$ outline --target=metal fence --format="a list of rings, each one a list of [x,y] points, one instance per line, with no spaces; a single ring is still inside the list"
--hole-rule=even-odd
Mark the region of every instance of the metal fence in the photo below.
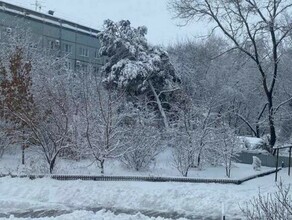
[[[206,179],[194,178],[180,177],[182,178],[176,177],[156,177],[148,176],[150,177],[140,176],[98,176],[76,175],[13,175],[15,174],[0,175],[0,177],[11,176],[9,177],[16,178],[31,178],[29,179],[45,178],[45,177],[63,181],[66,180],[79,180],[102,181],[137,181],[160,182],[174,182],[197,183],[211,183],[232,184],[236,184],[238,185],[246,181],[259,177],[271,174],[271,173],[275,173],[276,169],[272,169],[274,170],[271,170],[254,175],[245,178],[239,179]]]
[[[252,156],[253,157],[254,156],[258,157],[261,161],[262,166],[273,167],[277,166],[276,165],[276,156],[275,156],[268,154],[256,153],[246,152],[242,152],[239,154],[238,161],[238,162],[248,164],[252,164],[253,160]],[[279,156],[278,166],[281,167],[288,167],[289,161],[289,157]]]

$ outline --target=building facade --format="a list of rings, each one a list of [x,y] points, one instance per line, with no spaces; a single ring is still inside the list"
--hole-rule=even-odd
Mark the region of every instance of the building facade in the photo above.
[[[53,16],[52,14],[46,14],[38,12],[1,1],[0,2],[0,35],[12,33],[17,27],[30,30],[32,40],[37,42],[40,47],[50,50],[58,56],[65,56],[68,58],[66,64],[67,68],[73,70],[80,69],[84,71],[89,71],[89,68],[96,72],[103,63],[103,59],[100,57],[98,52],[100,45],[97,35],[99,31],[73,22]]]

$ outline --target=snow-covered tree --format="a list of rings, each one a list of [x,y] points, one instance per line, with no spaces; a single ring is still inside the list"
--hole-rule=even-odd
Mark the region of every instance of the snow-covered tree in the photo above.
[[[214,154],[216,144],[218,141],[217,134],[220,134],[220,128],[218,126],[218,117],[225,117],[225,115],[219,114],[217,111],[223,102],[225,105],[225,98],[221,98],[218,96],[210,97],[206,100],[199,98],[202,100],[194,100],[195,98],[188,95],[186,91],[185,94],[181,94],[180,98],[181,102],[177,102],[172,108],[176,116],[172,123],[173,133],[174,150],[173,157],[175,166],[180,170],[184,170],[181,174],[186,175],[186,171],[192,167],[202,168],[202,166],[207,164],[218,165],[218,156]],[[182,87],[182,91],[187,88]]]
[[[151,164],[155,162],[155,158],[163,149],[160,142],[161,136],[160,132],[157,127],[157,118],[153,112],[144,105],[132,106],[132,113],[128,120],[130,129],[125,135],[128,140],[128,145],[131,146],[130,150],[121,157],[121,161],[128,167],[137,171],[143,169],[147,169]]]
[[[170,96],[173,91],[178,89],[178,84],[179,80],[169,59],[167,52],[160,47],[148,45],[146,39],[147,28],[145,26],[136,28],[131,27],[130,21],[122,20],[116,23],[110,20],[106,20],[104,23],[104,29],[98,36],[101,42],[100,55],[107,57],[107,61],[101,69],[101,73],[104,78],[103,82],[108,87],[113,87],[122,89],[131,95],[136,95],[145,94],[150,97],[156,103],[163,120],[165,128],[168,129],[169,124],[165,110],[165,106],[164,101],[169,101]]]
[[[231,44],[231,48],[235,49],[241,53],[246,55],[253,64],[256,70],[254,75],[258,76],[258,80],[261,84],[261,90],[265,97],[266,101],[266,110],[269,134],[269,144],[270,150],[275,145],[277,138],[275,123],[275,118],[277,111],[277,106],[275,98],[276,88],[279,83],[281,60],[283,56],[281,49],[287,45],[292,32],[291,19],[291,15],[292,6],[291,1],[285,0],[268,0],[264,1],[260,0],[234,0],[236,1],[225,0],[221,1],[217,0],[170,0],[170,7],[173,11],[175,16],[185,21],[198,20],[202,20],[210,22],[214,29],[220,30],[223,35]],[[291,99],[290,96],[286,101]]]
[[[245,55],[234,50],[228,50],[229,43],[220,38],[213,35],[205,40],[180,42],[168,48],[171,60],[181,80],[181,87],[188,95],[192,100],[193,104],[200,106],[207,100],[213,100],[213,106],[218,106],[212,109],[212,113],[216,113],[224,114],[228,123],[232,127],[237,128],[237,133],[244,135],[251,135],[259,137],[265,132],[266,122],[263,118],[266,117],[267,106],[263,95],[260,89],[260,82],[255,72],[255,68]]]
[[[55,166],[56,160],[59,154],[64,148],[68,147],[69,119],[68,88],[69,88],[66,71],[64,58],[61,57],[57,59],[53,55],[51,56],[42,51],[37,50],[33,45],[32,41],[30,41],[29,34],[25,35],[28,31],[16,32],[8,38],[3,44],[0,58],[1,62],[1,69],[0,73],[1,77],[0,87],[1,99],[1,104],[3,112],[2,117],[14,125],[14,142],[23,144],[29,140],[31,145],[35,145],[38,150],[44,157],[48,165],[49,171],[52,172]]]
[[[100,79],[93,74],[87,73],[85,74],[80,74],[80,85],[79,87],[80,101],[73,118],[74,136],[76,148],[82,155],[90,157],[96,162],[103,175],[105,171],[105,164],[106,160],[120,158],[131,146],[128,145],[124,138],[129,128],[123,124],[127,115],[130,114],[125,108],[126,104],[123,92],[110,89],[104,89]]]
[[[232,166],[238,155],[241,151],[241,150],[238,138],[235,133],[234,129],[232,129],[221,121],[219,123],[219,127],[216,129],[215,133],[216,142],[214,142],[213,148],[209,150],[213,153],[213,157],[216,157],[217,162],[222,164],[224,166],[225,170],[226,176],[230,178],[231,176],[231,172]]]
[[[187,176],[188,170],[192,167],[201,167],[203,162],[206,162],[208,158],[206,148],[209,148],[212,140],[212,135],[214,128],[214,123],[212,117],[212,103],[207,103],[210,105],[202,105],[200,108],[191,103],[191,99],[185,95],[180,99],[184,101],[178,104],[178,106],[176,110],[177,118],[173,125],[173,136],[174,144],[173,159],[174,165],[179,171],[183,176]]]
[[[33,97],[31,90],[31,84],[32,82],[31,77],[32,65],[30,60],[26,60],[25,49],[17,45],[11,48],[10,44],[3,46],[0,58],[0,95],[0,121],[2,129],[2,144],[7,147],[5,143],[7,140],[8,136],[13,136],[14,142],[22,145],[23,156],[24,154],[24,145],[30,133],[28,125],[23,120],[20,116],[25,114],[29,117],[33,118],[35,113]]]
[[[67,73],[62,71],[62,67],[59,71],[55,69],[51,74],[47,71],[56,68],[55,64],[49,62],[51,67],[44,72],[43,74],[39,73],[38,79],[34,86],[36,109],[37,110],[36,117],[37,121],[33,121],[28,118],[25,120],[33,134],[31,138],[42,156],[44,157],[49,167],[50,174],[52,173],[60,153],[66,149],[70,148],[72,144],[70,138],[72,130],[71,125],[73,108],[72,109],[68,78]],[[60,65],[64,67],[65,63],[60,63]],[[56,74],[56,76],[51,75]]]

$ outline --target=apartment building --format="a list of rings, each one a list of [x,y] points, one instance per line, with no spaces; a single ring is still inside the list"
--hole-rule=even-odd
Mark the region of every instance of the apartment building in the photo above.
[[[102,65],[103,59],[99,56],[98,52],[100,45],[97,35],[99,31],[61,18],[55,17],[53,11],[48,11],[48,14],[42,13],[18,6],[1,1],[0,2],[0,37],[5,33],[6,35],[13,32],[18,27],[30,30],[32,40],[37,42],[40,47],[50,50],[58,56],[66,55],[68,57],[67,68],[72,70],[81,69],[84,71],[88,71],[90,66],[92,70],[97,72],[98,68]]]

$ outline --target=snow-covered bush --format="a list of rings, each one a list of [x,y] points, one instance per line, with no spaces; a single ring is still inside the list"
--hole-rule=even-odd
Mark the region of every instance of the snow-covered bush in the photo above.
[[[254,170],[259,171],[261,170],[261,161],[258,157],[254,156],[253,155],[253,160],[252,165]]]
[[[131,139],[133,140],[130,142],[132,150],[130,149],[121,157],[121,161],[128,167],[137,171],[149,168],[149,166],[155,162],[155,157],[160,153],[162,148],[159,144],[159,138],[160,140],[159,134],[155,128],[151,127],[139,127],[141,128],[136,127],[137,130],[132,132]]]
[[[174,144],[173,153],[173,166],[183,175],[181,176],[187,177],[190,169],[193,166],[195,158],[195,154],[197,150],[194,145],[190,145],[189,140],[184,137],[179,137],[178,135]]]
[[[161,142],[160,144],[161,135],[156,122],[156,117],[154,112],[141,105],[137,107],[139,108],[133,107],[130,110],[132,113],[128,120],[132,122],[125,123],[128,128],[130,128],[126,134],[125,132],[125,142],[130,146],[128,150],[120,159],[128,168],[138,171],[142,169],[146,169],[155,162],[155,157],[162,151]]]
[[[123,163],[128,167],[137,171],[149,168],[149,166],[155,162],[155,157],[161,152],[162,148],[160,144],[161,135],[156,123],[155,122],[155,114],[146,109],[140,106],[140,108],[132,111],[131,120],[132,118],[132,123],[126,126],[131,128],[125,133],[126,137],[125,138],[128,145],[130,146],[128,151],[120,158]]]

